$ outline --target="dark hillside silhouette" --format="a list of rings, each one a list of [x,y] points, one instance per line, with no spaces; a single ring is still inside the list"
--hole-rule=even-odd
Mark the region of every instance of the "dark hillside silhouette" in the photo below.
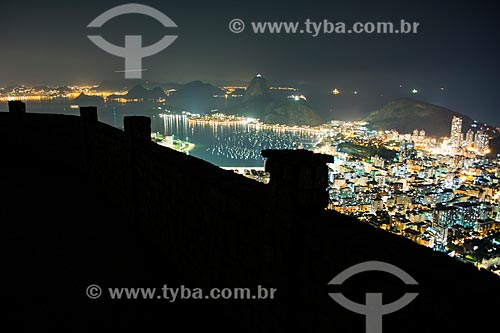
[[[337,290],[327,282],[348,267],[370,260],[383,261],[397,266],[412,276],[420,285],[409,287],[387,273],[364,273],[350,279],[340,289],[348,298],[364,304],[366,292],[383,292],[385,304],[395,300],[407,292],[419,292],[418,297],[406,307],[383,318],[383,332],[464,332],[464,321],[473,321],[477,332],[485,332],[494,327],[498,306],[495,295],[500,295],[500,280],[497,276],[352,219],[324,209],[327,201],[327,156],[305,151],[265,151],[266,167],[271,175],[270,185],[258,183],[200,160],[150,142],[150,119],[143,117],[126,117],[123,131],[98,122],[96,107],[81,108],[81,116],[26,113],[24,103],[10,103],[10,113],[0,113],[0,219],[3,228],[5,292],[8,306],[6,318],[21,331],[121,331],[150,332],[154,329],[168,332],[213,331],[249,332],[365,332],[365,316],[347,311],[327,295]],[[171,303],[167,300],[110,300],[105,294],[99,299],[89,299],[84,293],[89,284],[98,284],[104,289],[114,287],[168,287],[214,288],[248,287],[254,289],[259,285],[277,289],[275,300],[181,300]]]

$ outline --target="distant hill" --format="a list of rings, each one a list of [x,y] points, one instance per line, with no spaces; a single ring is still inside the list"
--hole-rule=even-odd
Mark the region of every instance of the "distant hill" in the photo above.
[[[224,107],[225,102],[223,98],[214,98],[214,95],[223,95],[224,93],[221,89],[210,84],[204,83],[200,81],[193,81],[185,84],[168,82],[164,83],[153,82],[141,80],[127,81],[103,81],[96,90],[99,91],[119,91],[128,90],[127,95],[110,95],[111,99],[120,98],[154,100],[161,98],[165,98],[169,109],[174,112],[187,111],[195,113],[201,113],[210,112],[211,110]],[[168,99],[164,91],[172,89],[176,90],[169,92]],[[135,83],[132,88],[128,89],[126,85],[131,83]]]
[[[257,118],[262,118],[265,112],[265,109],[273,102],[269,92],[269,88],[265,79],[261,75],[257,75],[250,82],[246,90],[238,92],[243,94],[243,98],[238,100],[237,103],[225,108],[223,112],[230,114],[236,114],[248,117]]]
[[[230,114],[236,114],[260,119],[263,123],[272,124],[301,125],[315,126],[324,123],[322,119],[314,109],[305,101],[301,99],[299,100],[278,98],[271,96],[266,79],[260,75],[258,75],[252,79],[246,91],[242,101],[224,109],[224,112]]]
[[[151,100],[155,99],[164,98],[166,97],[165,93],[163,89],[159,87],[156,87],[152,89],[147,89],[145,88],[141,85],[137,85],[131,89],[125,96],[122,96],[125,98],[136,99],[144,99]]]
[[[199,81],[193,81],[176,87],[177,91],[171,95],[173,100],[203,99],[213,98],[213,95],[219,95],[224,93],[220,88],[213,86],[210,84]]]
[[[299,125],[304,125],[315,126],[324,123],[324,120],[319,116],[317,112],[308,105],[306,101],[300,100],[289,99],[282,102],[271,102],[265,109],[264,114],[261,120],[265,123],[270,124]]]
[[[194,113],[205,113],[223,106],[224,98],[217,99],[213,97],[216,95],[224,95],[224,93],[221,89],[210,84],[199,81],[193,81],[182,85],[175,86],[176,91],[170,94],[169,98],[167,100],[167,104],[175,110],[187,110]]]
[[[92,105],[97,105],[104,104],[104,99],[100,96],[89,96],[82,93],[79,96],[74,99],[74,102],[79,104]]]
[[[368,121],[373,128],[379,130],[389,130],[394,129],[402,133],[410,133],[415,129],[424,129],[428,135],[441,136],[449,136],[452,116],[460,116],[463,120],[462,131],[466,132],[474,121],[469,117],[439,106],[416,100],[404,98],[391,101],[380,109],[368,115],[364,120]]]
[[[259,74],[252,79],[246,90],[242,101],[246,102],[253,101],[259,99],[268,99],[270,95],[269,90],[268,84],[264,77]]]

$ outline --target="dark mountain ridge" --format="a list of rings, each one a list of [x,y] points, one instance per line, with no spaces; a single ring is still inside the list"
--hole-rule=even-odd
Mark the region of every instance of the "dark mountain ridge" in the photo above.
[[[253,78],[245,92],[243,100],[235,105],[226,108],[224,111],[230,114],[237,114],[249,117],[258,118],[263,122],[269,124],[298,125],[304,125],[313,126],[318,125],[324,122],[320,115],[302,98],[285,98],[271,95],[266,79],[259,74]]]
[[[410,133],[415,129],[424,129],[428,135],[439,136],[448,136],[450,132],[451,121],[454,116],[462,117],[463,121],[462,128],[462,132],[466,132],[474,124],[474,120],[466,115],[455,112],[446,108],[421,101],[407,98],[393,100],[378,110],[371,113],[363,119],[369,122],[371,127],[377,130],[389,130],[394,129],[402,133]]]

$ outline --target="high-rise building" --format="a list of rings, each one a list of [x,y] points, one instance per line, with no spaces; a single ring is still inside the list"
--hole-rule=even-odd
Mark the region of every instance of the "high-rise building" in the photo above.
[[[461,117],[453,116],[451,126],[450,138],[450,142],[454,147],[458,147],[461,145],[462,129],[462,119]]]
[[[447,206],[437,205],[432,214],[432,227],[435,232],[435,242],[438,248],[444,248],[447,244],[448,232],[448,228],[453,225],[456,213],[456,207],[451,206]]]
[[[474,142],[474,131],[473,133],[472,129],[469,129],[466,134],[466,139],[465,137],[466,144],[467,146],[471,146]]]
[[[486,154],[489,147],[489,140],[488,136],[483,130],[479,130],[476,135],[475,140],[475,146],[479,154]]]

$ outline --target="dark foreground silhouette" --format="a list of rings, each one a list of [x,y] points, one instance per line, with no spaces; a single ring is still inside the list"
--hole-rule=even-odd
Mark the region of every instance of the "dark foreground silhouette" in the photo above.
[[[95,108],[84,108],[81,117],[24,113],[22,105],[12,103],[10,113],[0,113],[0,220],[3,226],[5,294],[8,322],[21,331],[82,331],[100,330],[169,331],[176,332],[198,330],[242,332],[365,332],[365,316],[351,312],[335,302],[328,294],[337,291],[358,303],[365,303],[365,293],[383,293],[384,303],[390,303],[408,292],[419,292],[417,298],[403,309],[383,317],[383,332],[466,332],[471,325],[478,332],[495,330],[500,280],[496,276],[339,214],[325,211],[326,157],[306,152],[264,152],[272,184],[263,185],[218,168],[208,163],[150,143],[149,118],[127,117],[124,131],[99,123]],[[275,299],[225,300],[178,300],[174,303],[164,299],[111,300],[106,288],[125,287],[145,287],[161,289],[166,283],[169,287],[210,288],[248,287],[255,291],[258,285],[277,289]],[[367,272],[352,277],[339,287],[327,285],[332,278],[353,265],[372,260],[385,262],[401,268],[418,282],[418,286],[407,286],[397,278],[384,272]],[[90,284],[98,284],[104,291],[99,299],[91,299],[85,293]]]

